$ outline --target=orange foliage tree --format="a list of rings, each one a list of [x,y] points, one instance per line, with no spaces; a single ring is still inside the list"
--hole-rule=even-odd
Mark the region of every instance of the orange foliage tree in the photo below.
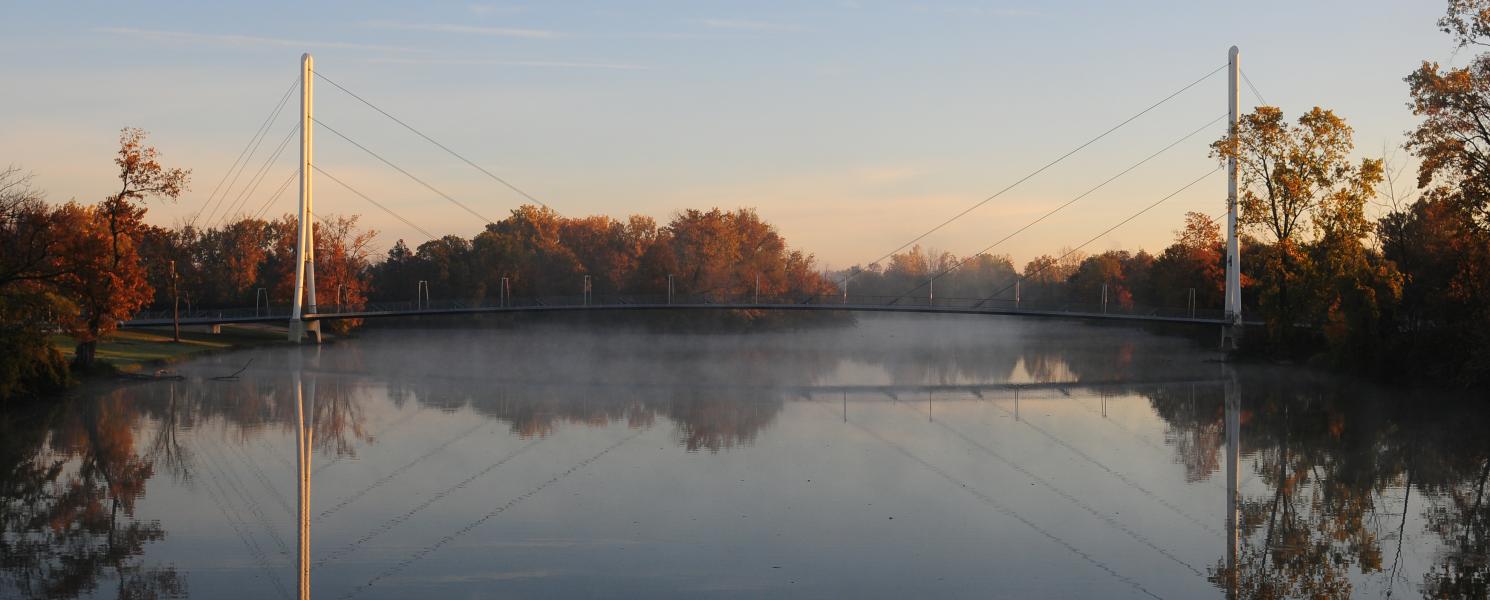
[[[78,342],[74,362],[77,367],[88,368],[94,364],[98,339],[116,328],[119,321],[127,319],[149,300],[153,293],[138,253],[139,240],[143,231],[144,201],[152,197],[174,200],[187,186],[191,171],[162,167],[155,148],[145,145],[146,131],[127,127],[120,135],[120,148],[114,162],[119,167],[120,190],[97,205],[64,207],[65,217],[77,225],[66,230],[65,250],[59,256],[67,265],[68,274],[59,280],[60,286],[76,305],[77,311],[64,319],[63,325]]]
[[[754,292],[758,276],[761,296],[829,293],[833,287],[814,269],[812,255],[788,249],[783,237],[751,209],[680,212],[663,228],[647,216],[632,216],[623,221],[603,216],[565,218],[546,208],[523,206],[469,240],[454,235],[428,241],[411,250],[400,241],[390,250],[386,260],[373,269],[377,296],[385,300],[411,300],[417,280],[429,280],[433,296],[479,303],[496,301],[503,277],[508,279],[513,296],[580,295],[585,274],[590,276],[595,295],[635,294],[658,295],[666,293],[669,274],[674,277],[675,293],[719,300],[744,298]]]
[[[370,245],[378,232],[371,230],[358,230],[358,216],[331,215],[319,218],[312,226],[314,243],[317,306],[330,310],[356,310],[364,307],[369,293]],[[264,225],[265,233],[272,245],[259,268],[272,296],[282,303],[292,302],[296,259],[294,255],[297,230],[296,218],[287,215]],[[333,333],[346,333],[361,324],[361,319],[345,319],[325,323]]]

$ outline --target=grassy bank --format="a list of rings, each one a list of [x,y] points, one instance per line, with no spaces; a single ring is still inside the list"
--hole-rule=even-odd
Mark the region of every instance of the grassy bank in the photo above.
[[[170,327],[121,330],[111,334],[99,343],[96,356],[100,364],[110,369],[125,372],[147,371],[203,354],[249,347],[286,343],[285,328],[259,325],[223,326],[219,335],[199,330],[181,331],[181,343],[174,342]],[[74,356],[76,342],[70,336],[56,335],[50,340],[69,362]]]

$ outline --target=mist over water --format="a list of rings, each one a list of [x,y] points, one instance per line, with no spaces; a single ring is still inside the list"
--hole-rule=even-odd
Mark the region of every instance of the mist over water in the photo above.
[[[87,597],[119,595],[242,598],[293,597],[296,577],[296,391],[312,399],[311,584],[314,597],[932,597],[1105,598],[1465,596],[1485,586],[1490,456],[1482,412],[1428,393],[1389,391],[1296,370],[1222,365],[1211,330],[1186,336],[1063,321],[968,316],[868,315],[747,332],[654,322],[632,326],[575,319],[528,319],[469,329],[452,320],[377,330],[321,347],[273,347],[214,356],[179,365],[187,381],[92,387],[61,408],[9,416],[3,432],[5,550],[0,596]],[[1228,538],[1226,447],[1239,443],[1237,542]],[[1226,439],[1227,398],[1240,425],[1239,441]],[[238,381],[213,381],[246,365]]]

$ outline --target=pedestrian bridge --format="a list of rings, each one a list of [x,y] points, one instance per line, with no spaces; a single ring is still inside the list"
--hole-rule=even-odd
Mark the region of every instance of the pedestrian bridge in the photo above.
[[[301,314],[301,319],[307,321],[402,318],[491,314],[555,313],[588,313],[626,311],[832,311],[1037,317],[1101,321],[1150,322],[1213,326],[1230,324],[1221,310],[1210,310],[1193,307],[1149,307],[1094,303],[1005,301],[973,298],[905,298],[885,296],[812,296],[800,298],[760,298],[656,297],[640,295],[603,297],[563,296],[520,298],[489,304],[454,302],[371,302],[358,307],[319,306]],[[181,314],[179,324],[213,326],[254,323],[287,323],[292,317],[288,310],[273,310],[261,308],[189,311]],[[126,328],[169,326],[175,322],[169,312],[143,313],[120,325]]]
[[[299,186],[292,294],[288,310],[253,309],[190,311],[185,315],[143,314],[121,324],[124,328],[178,324],[217,326],[234,323],[286,323],[290,340],[319,339],[319,322],[331,320],[514,313],[687,310],[902,312],[1064,318],[1100,321],[1151,322],[1223,326],[1223,344],[1235,345],[1235,327],[1254,323],[1243,320],[1241,293],[1241,258],[1237,233],[1238,183],[1236,158],[1226,159],[1225,211],[1210,220],[1225,224],[1223,305],[1197,308],[1194,288],[1185,308],[1126,306],[1108,302],[1108,281],[1104,280],[1100,296],[1076,302],[1022,302],[1019,285],[1058,264],[1223,170],[1222,166],[1208,168],[1121,219],[1078,244],[1062,247],[1062,253],[1039,268],[1027,269],[1016,280],[980,299],[942,298],[935,295],[936,282],[973,259],[986,254],[1183,143],[1205,133],[1231,135],[1239,122],[1238,49],[1230,47],[1225,64],[1221,64],[988,196],[913,237],[878,258],[864,263],[874,268],[1012,190],[1226,70],[1226,112],[1203,121],[1183,135],[951,265],[941,265],[896,297],[850,296],[850,282],[865,271],[853,268],[825,287],[837,290],[834,295],[764,298],[757,280],[755,294],[725,297],[714,295],[675,296],[671,274],[666,297],[594,296],[589,275],[584,275],[583,296],[528,298],[513,298],[505,276],[497,303],[431,303],[427,281],[421,281],[413,303],[365,303],[352,307],[317,302],[314,182],[321,175],[434,241],[437,237],[386,202],[379,202],[314,162],[314,130],[322,129],[486,224],[494,220],[314,115],[313,86],[319,79],[528,201],[552,210],[548,205],[316,69],[309,53],[302,56],[298,84],[301,93],[300,118],[252,181],[263,181],[263,172],[299,131],[301,160],[279,188],[282,193],[298,177]],[[250,160],[296,89],[293,82],[244,150]],[[226,198],[226,191],[207,214],[209,221]],[[224,214],[231,214],[243,200],[233,199]],[[277,191],[260,213],[279,196]]]

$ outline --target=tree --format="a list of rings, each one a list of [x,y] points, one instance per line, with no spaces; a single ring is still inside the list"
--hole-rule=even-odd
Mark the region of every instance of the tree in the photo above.
[[[1212,144],[1213,155],[1221,159],[1236,158],[1241,179],[1240,224],[1262,229],[1280,244],[1298,243],[1301,231],[1325,204],[1342,195],[1355,195],[1372,188],[1381,180],[1381,160],[1364,158],[1358,167],[1348,160],[1353,147],[1352,129],[1332,111],[1316,107],[1299,118],[1297,125],[1286,124],[1281,109],[1263,105],[1241,119],[1235,136],[1228,135]]]
[[[513,293],[536,296],[558,294],[577,296],[581,286],[578,276],[582,268],[580,262],[562,242],[562,217],[549,208],[524,205],[512,211],[511,216],[497,223],[487,224],[486,230],[473,241],[480,259],[479,267],[483,273],[497,277],[508,272]]]
[[[60,280],[78,308],[65,325],[78,342],[74,365],[83,368],[93,367],[98,340],[149,301],[153,292],[140,261],[137,247],[146,209],[139,204],[152,197],[173,200],[186,188],[190,174],[188,170],[164,168],[159,162],[157,149],[145,144],[146,133],[141,129],[126,128],[120,133],[120,148],[114,161],[119,169],[120,190],[92,208],[74,207],[73,212],[81,211],[80,228],[70,231],[63,259],[69,274]]]
[[[357,227],[358,217],[333,215],[316,224],[315,251],[317,300],[320,304],[336,306],[336,310],[359,310],[364,306],[368,289],[369,253],[368,246],[378,233],[372,230],[360,231]],[[328,325],[333,333],[344,334],[361,324],[361,319],[332,320]]]
[[[1195,289],[1195,302],[1197,307],[1218,307],[1223,305],[1225,280],[1224,247],[1219,224],[1203,213],[1191,212],[1186,214],[1186,226],[1177,232],[1175,241],[1156,258],[1153,265],[1149,296],[1157,304],[1178,304],[1181,298],[1188,300],[1189,289]]]
[[[1298,320],[1318,317],[1318,303],[1330,301],[1314,293],[1320,288],[1308,281],[1310,265],[1301,245],[1319,240],[1328,246],[1357,245],[1365,234],[1364,205],[1382,179],[1382,160],[1366,158],[1355,164],[1348,158],[1353,149],[1352,128],[1330,110],[1315,107],[1290,125],[1280,109],[1263,105],[1241,119],[1235,133],[1212,143],[1212,155],[1222,159],[1236,158],[1240,177],[1239,223],[1269,235],[1274,243],[1260,258],[1266,262],[1262,311],[1268,323],[1269,338],[1278,348],[1292,348]],[[1355,250],[1343,247],[1329,252]]]
[[[57,315],[71,311],[71,306],[47,284],[65,273],[66,266],[59,260],[62,238],[69,224],[58,221],[55,214],[45,205],[41,193],[29,187],[29,177],[14,168],[0,169],[0,349],[0,400],[57,391],[69,381],[64,359],[46,340]]]
[[[1378,221],[1376,229],[1385,258],[1396,264],[1403,274],[1400,354],[1420,357],[1426,376],[1456,380],[1465,386],[1490,382],[1490,270],[1490,54],[1481,53],[1462,68],[1445,68],[1427,60],[1406,77],[1413,111],[1423,120],[1409,132],[1406,148],[1420,160],[1416,183],[1422,192],[1410,206],[1398,207]],[[1490,46],[1490,0],[1448,0],[1446,15],[1438,23],[1441,30],[1451,35],[1458,47]]]
[[[1133,304],[1133,295],[1127,286],[1123,263],[1131,261],[1131,255],[1125,251],[1112,251],[1086,258],[1068,279],[1069,290],[1073,300],[1082,305],[1094,306],[1100,304],[1102,297],[1102,289],[1106,287],[1107,298],[1110,305],[1131,308]]]

